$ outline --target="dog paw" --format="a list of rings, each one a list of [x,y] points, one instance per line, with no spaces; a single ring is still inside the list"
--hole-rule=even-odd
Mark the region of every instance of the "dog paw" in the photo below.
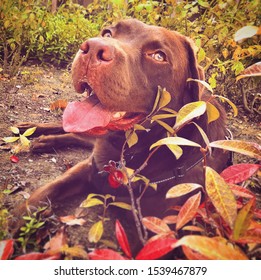
[[[47,135],[42,135],[33,141],[31,147],[31,152],[35,153],[39,153],[46,152],[54,151],[55,143],[55,137],[51,135],[45,136]]]

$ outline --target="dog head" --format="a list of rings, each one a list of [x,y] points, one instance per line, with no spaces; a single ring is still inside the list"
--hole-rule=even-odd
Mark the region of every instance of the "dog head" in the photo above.
[[[197,63],[194,52],[194,46],[190,39],[178,33],[161,27],[151,26],[134,19],[127,19],[120,22],[103,30],[99,37],[89,39],[82,44],[73,62],[72,73],[73,83],[76,91],[81,93],[87,91],[87,98],[82,102],[74,102],[69,104],[64,113],[63,122],[65,131],[79,133],[102,134],[110,130],[126,130],[146,116],[152,109],[159,86],[166,89],[172,96],[169,106],[177,111],[185,104],[199,99],[200,88],[197,83],[187,82],[187,78],[203,79],[203,73]]]

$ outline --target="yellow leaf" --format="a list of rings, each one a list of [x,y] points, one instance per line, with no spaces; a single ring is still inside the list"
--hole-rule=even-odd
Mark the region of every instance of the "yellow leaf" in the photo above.
[[[183,152],[182,148],[177,145],[170,145],[172,144],[168,145],[167,146],[172,153],[173,153],[176,158],[177,159],[178,159],[182,156]]]
[[[226,150],[243,154],[254,158],[261,159],[261,146],[256,143],[252,142],[248,142],[239,140],[218,140],[220,141],[215,141],[211,143],[210,144],[211,147],[216,148],[220,148]]]
[[[188,78],[187,81],[193,81],[201,84],[206,88],[212,93],[213,93],[213,89],[212,88],[206,81],[197,79]]]
[[[198,117],[204,114],[206,110],[206,103],[203,101],[196,101],[198,102],[194,102],[187,104],[180,109],[177,115],[175,124],[174,129],[179,127],[186,123],[194,118]]]
[[[168,92],[164,89],[163,89],[161,94],[159,102],[159,107],[158,105],[159,109],[160,109],[166,106],[171,100],[171,96],[169,92]]]
[[[68,256],[76,258],[74,257],[76,257],[80,259],[88,259],[88,255],[86,251],[79,245],[74,246],[72,247],[68,247],[70,246],[66,245],[62,247],[61,250],[63,253],[64,254],[68,257]]]
[[[206,191],[210,199],[217,211],[220,215],[227,223],[231,229],[233,229],[235,221],[237,214],[237,204],[234,195],[229,186],[225,181],[216,171],[211,168],[207,166],[206,171],[205,185]]]
[[[189,146],[200,147],[198,148],[202,147],[197,143],[181,137],[168,137],[160,140],[150,146],[150,150],[157,146],[166,145],[174,145]]]
[[[192,183],[182,183],[184,184],[180,184],[176,185],[168,190],[167,195],[166,193],[166,198],[174,198],[182,196],[187,194],[197,189],[204,188],[201,185]]]
[[[174,129],[166,123],[160,120],[155,120],[158,124],[165,128],[170,134],[174,134]]]
[[[3,138],[2,138],[4,142],[9,143],[11,143],[16,141],[21,137],[5,137]]]
[[[175,243],[174,243],[173,247],[184,246],[188,247],[204,256],[208,259],[215,260],[247,260],[247,257],[239,248],[228,243],[228,241],[224,239],[219,239],[196,235],[188,235],[183,237]]]
[[[197,128],[199,131],[203,139],[207,146],[208,147],[209,147],[209,143],[210,143],[209,139],[205,132],[199,125],[194,122],[192,122]]]
[[[19,134],[20,132],[18,128],[16,127],[10,127],[10,130],[15,134]]]
[[[20,140],[22,144],[22,146],[27,147],[29,147],[30,143],[30,142],[24,135],[20,135]]]
[[[212,104],[209,102],[207,102],[206,105],[207,105],[207,109],[208,123],[210,123],[218,119],[220,116],[219,110]]]
[[[99,221],[93,225],[89,231],[88,236],[89,243],[90,242],[92,242],[97,243],[101,238],[103,234],[104,230],[103,226],[103,222],[101,221]]]
[[[123,202],[113,202],[111,203],[108,204],[114,206],[127,210],[131,210],[132,209],[131,205],[128,204]]]
[[[223,96],[218,96],[217,94],[216,98],[217,97],[223,102],[227,102],[232,108],[234,112],[234,116],[235,118],[238,114],[238,110],[235,104],[227,98]]]
[[[81,207],[88,208],[99,205],[103,205],[105,203],[97,198],[90,198],[92,199],[87,199],[82,202],[80,206]]]
[[[129,147],[129,148],[135,145],[138,141],[138,137],[135,131],[131,130],[127,130],[125,134],[126,140]]]
[[[24,134],[22,135],[27,137],[33,134],[35,131],[37,127],[33,127],[28,129],[23,133]]]

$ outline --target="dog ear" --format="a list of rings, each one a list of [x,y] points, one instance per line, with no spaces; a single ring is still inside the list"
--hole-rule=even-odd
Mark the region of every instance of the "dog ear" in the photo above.
[[[193,40],[187,37],[185,39],[185,45],[187,50],[189,67],[189,78],[201,80],[205,81],[205,76],[203,68],[199,65],[196,58],[196,54],[197,48]],[[184,100],[188,102],[197,101],[201,99],[201,96],[204,90],[204,86],[201,84],[197,82],[193,81],[187,81],[187,91],[189,94],[189,96],[184,97],[190,99],[188,100]]]

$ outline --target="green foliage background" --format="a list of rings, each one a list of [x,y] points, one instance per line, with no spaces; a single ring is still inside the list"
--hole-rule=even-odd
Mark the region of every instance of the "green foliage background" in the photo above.
[[[113,0],[107,1],[103,0],[99,1],[95,0],[86,8],[73,2],[78,1],[67,0],[60,6],[55,14],[50,13],[51,1],[44,5],[42,0],[0,0],[0,67],[2,72],[11,76],[15,75],[21,65],[29,59],[35,59],[42,63],[50,62],[56,65],[65,65],[71,62],[73,57],[82,41],[98,34],[100,29],[105,25],[123,18],[134,17],[147,23],[161,26],[178,31],[194,39],[198,48],[198,60],[208,74],[208,81],[214,89],[218,80],[227,75],[237,75],[246,67],[261,59],[260,34],[236,44],[233,38],[235,32],[244,26],[260,26],[260,4],[259,0],[217,1],[181,1],[169,0],[163,1]]]

